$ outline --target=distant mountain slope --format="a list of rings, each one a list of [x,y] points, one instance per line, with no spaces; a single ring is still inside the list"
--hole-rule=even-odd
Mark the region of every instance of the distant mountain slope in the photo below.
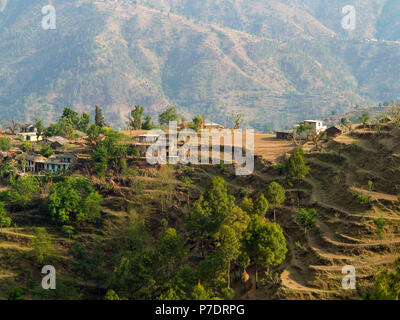
[[[396,41],[396,31],[387,32],[385,26],[397,26],[392,11],[400,12],[395,2],[383,0],[371,1],[354,1],[357,8],[357,29],[350,34],[341,28],[341,8],[349,3],[345,1],[277,0],[266,1],[258,0],[174,0],[110,1],[66,0],[55,4],[57,12],[57,30],[43,30],[40,26],[42,1],[15,0],[10,2],[3,0],[0,4],[0,66],[0,104],[1,120],[15,118],[27,120],[37,114],[49,121],[67,105],[82,110],[98,104],[104,108],[107,120],[115,126],[121,126],[132,104],[141,104],[154,114],[170,104],[177,105],[187,118],[196,113],[203,113],[213,120],[223,122],[231,111],[244,112],[248,124],[261,130],[266,123],[271,127],[285,127],[305,117],[323,118],[334,111],[341,112],[349,111],[355,104],[368,100],[396,99],[400,83],[397,77],[400,64],[398,43],[366,42],[363,38],[384,37]]]

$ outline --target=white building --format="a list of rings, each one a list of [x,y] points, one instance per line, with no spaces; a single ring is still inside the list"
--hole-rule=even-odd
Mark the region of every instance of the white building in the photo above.
[[[203,130],[204,129],[209,130],[216,129],[221,130],[219,129],[224,129],[224,126],[220,124],[209,121],[206,121],[204,124]]]
[[[23,141],[33,141],[31,142],[41,141],[42,139],[42,134],[38,139],[37,134],[37,129],[35,125],[31,124],[27,124],[27,125],[22,126],[20,131],[21,132],[16,135]]]
[[[56,172],[70,169],[75,165],[77,161],[77,157],[72,154],[62,154],[54,155],[49,158],[47,158],[37,154],[28,154],[25,159],[27,161],[26,166],[26,171],[35,173],[39,174],[44,171],[52,172]]]
[[[311,129],[305,131],[304,131],[299,134],[295,135],[300,139],[307,139],[308,136],[312,133],[316,133],[319,134],[326,131],[327,130],[327,126],[325,126],[323,121],[319,120],[304,120],[304,124]],[[299,125],[297,125],[296,124],[295,129],[296,130]]]
[[[326,131],[327,127],[327,126],[324,125],[323,121],[319,120],[306,120],[303,122],[307,125],[309,125],[313,128],[311,129],[318,134],[322,132]]]

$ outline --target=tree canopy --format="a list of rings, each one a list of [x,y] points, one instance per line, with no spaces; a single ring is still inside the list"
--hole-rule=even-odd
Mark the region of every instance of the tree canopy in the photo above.
[[[88,179],[82,178],[69,177],[64,180],[53,185],[49,198],[49,202],[48,205],[50,214],[55,222],[63,224],[70,224],[73,222],[94,222],[100,216],[100,207],[102,203],[102,198],[94,189],[91,183]]]

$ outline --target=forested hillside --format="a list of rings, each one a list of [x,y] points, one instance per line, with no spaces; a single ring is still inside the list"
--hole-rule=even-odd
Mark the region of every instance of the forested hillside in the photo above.
[[[348,1],[278,0],[274,1],[248,0],[199,1],[183,0],[106,1],[70,0],[55,3],[57,22],[57,30],[43,30],[41,26],[43,2],[36,0],[1,0],[0,5],[0,109],[3,121],[8,119],[27,120],[39,115],[49,122],[67,105],[83,112],[97,104],[104,108],[107,120],[115,127],[121,127],[130,108],[136,104],[144,105],[151,114],[174,104],[189,118],[194,114],[203,113],[213,120],[223,123],[232,110],[244,113],[248,125],[261,129],[267,124],[272,128],[283,128],[305,118],[323,118],[335,112],[348,112],[357,104],[396,99],[399,89],[398,72],[400,68],[397,15],[400,6],[396,0],[353,1],[357,15],[357,27],[353,32],[342,29],[342,7],[349,5]],[[365,41],[372,38],[389,41]]]

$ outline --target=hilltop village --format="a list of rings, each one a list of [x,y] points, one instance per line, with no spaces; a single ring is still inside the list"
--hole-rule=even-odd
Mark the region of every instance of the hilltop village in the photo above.
[[[70,171],[90,165],[90,139],[87,133],[76,129],[72,124],[67,136],[54,135],[44,129],[40,119],[34,123],[20,124],[14,121],[12,125],[8,124],[7,130],[3,131],[3,147],[1,152],[2,162],[11,161],[16,162],[19,174],[29,173],[36,175],[42,175],[46,173],[59,173],[63,171]],[[297,146],[297,141],[314,141],[335,138],[348,130],[348,124],[334,125],[328,129],[321,120],[306,120],[294,126],[292,130],[276,131],[276,139],[294,141]],[[191,123],[180,122],[176,133],[188,128],[195,129],[200,137],[202,132],[209,131],[210,138],[217,136],[222,153],[217,163],[224,160],[224,148],[234,146],[233,139],[234,132],[240,129],[240,120],[233,124],[233,129],[226,129],[223,125],[209,121],[204,121],[204,117],[196,116]],[[127,131],[121,131],[127,136],[122,139],[132,152],[130,156],[144,159],[150,146],[156,143],[160,136],[160,133],[148,133],[140,127],[132,124]],[[258,150],[268,147],[268,142],[263,144],[260,139],[271,141],[271,135],[258,134],[258,142],[256,148]],[[168,157],[169,148],[168,129],[158,128],[158,132],[164,132],[166,136],[166,153]],[[74,118],[79,116],[67,107],[64,111],[64,115],[73,113]],[[199,138],[196,143],[200,152],[203,140]],[[184,145],[184,141],[178,141],[177,145],[178,149]],[[68,118],[64,116],[60,118],[61,122]],[[176,120],[178,116],[173,115],[171,119]],[[147,130],[155,129],[154,125]]]

